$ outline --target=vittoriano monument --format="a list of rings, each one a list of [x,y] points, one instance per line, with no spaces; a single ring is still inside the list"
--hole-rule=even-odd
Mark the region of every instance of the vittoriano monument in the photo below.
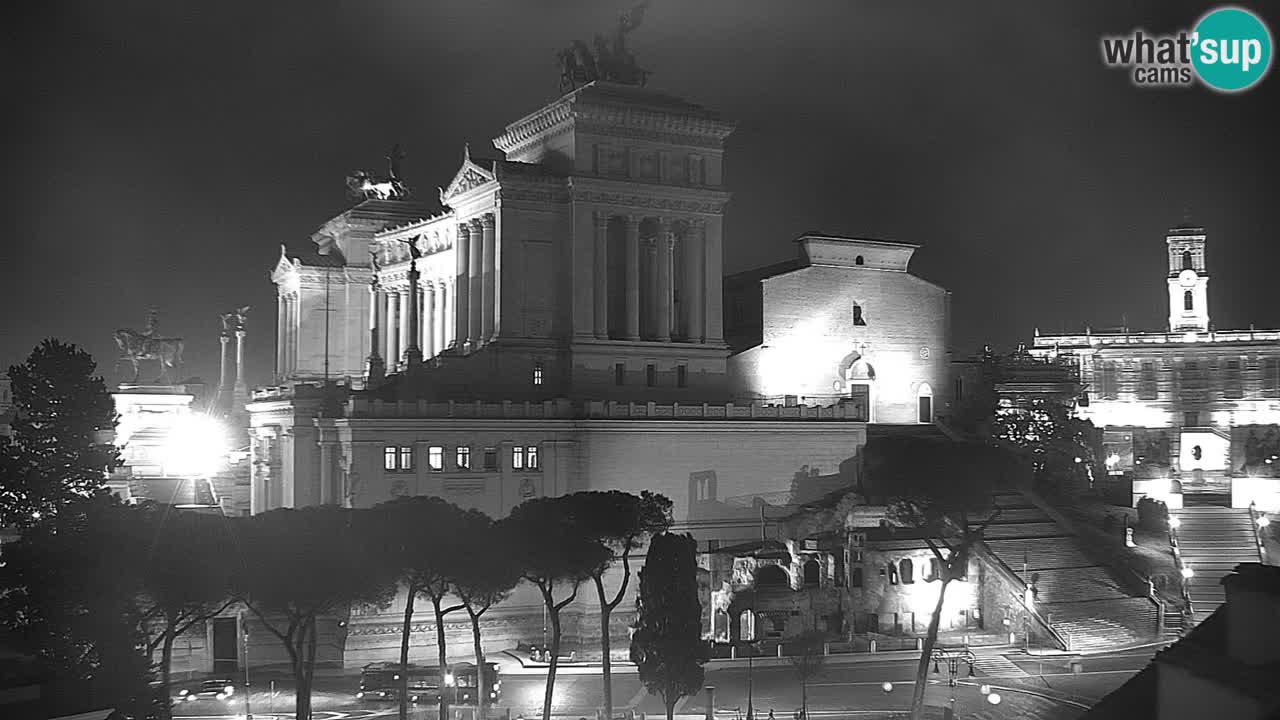
[[[158,335],[158,311],[153,308],[148,313],[144,331],[132,329],[118,329],[113,336],[120,352],[117,362],[123,361],[131,363],[133,370],[132,383],[138,383],[141,361],[153,360],[158,362],[160,372],[154,384],[169,384],[174,383],[182,361],[183,339],[162,337]]]
[[[610,42],[601,34],[595,35],[591,48],[582,40],[575,40],[569,47],[557,53],[561,68],[560,87],[561,94],[571,92],[581,85],[600,80],[645,87],[649,73],[637,65],[636,58],[626,47],[626,35],[640,26],[648,4],[646,0],[621,15]]]

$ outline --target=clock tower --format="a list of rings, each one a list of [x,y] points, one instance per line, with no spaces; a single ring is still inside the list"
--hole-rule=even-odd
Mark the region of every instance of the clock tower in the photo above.
[[[1206,332],[1209,328],[1207,293],[1208,276],[1205,263],[1205,230],[1200,227],[1181,226],[1171,229],[1166,237],[1168,250],[1169,270],[1167,282],[1169,293],[1169,330],[1173,332],[1183,331]]]

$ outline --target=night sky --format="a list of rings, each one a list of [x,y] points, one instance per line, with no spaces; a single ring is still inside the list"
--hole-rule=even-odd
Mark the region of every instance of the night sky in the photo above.
[[[1271,287],[1277,261],[1280,78],[1275,70],[1250,92],[1228,97],[1202,88],[1158,90],[1133,88],[1125,71],[1102,66],[1099,36],[1187,29],[1213,4],[1180,2],[878,3],[777,0],[654,0],[628,45],[653,74],[650,86],[720,111],[739,124],[727,147],[726,271],[733,272],[794,256],[793,238],[809,229],[919,243],[913,271],[952,290],[956,354],[1029,340],[1033,332],[1111,326],[1163,329],[1166,315],[1163,232],[1186,213],[1209,229],[1210,312],[1217,327],[1280,327],[1280,306]],[[273,364],[275,305],[269,274],[283,241],[302,239],[347,206],[344,177],[357,168],[383,172],[387,147],[404,144],[406,180],[432,201],[458,168],[464,142],[487,154],[504,126],[556,97],[558,49],[613,27],[627,0],[584,1],[155,2],[25,3],[31,15],[6,21],[3,66],[10,131],[3,134],[6,261],[0,264],[2,365],[20,361],[42,337],[56,336],[90,349],[110,383],[128,378],[113,371],[113,329],[142,326],[147,307],[159,306],[161,334],[186,337],[188,372],[216,382],[219,313],[249,303],[249,383],[267,384]],[[1278,33],[1280,11],[1246,2]]]

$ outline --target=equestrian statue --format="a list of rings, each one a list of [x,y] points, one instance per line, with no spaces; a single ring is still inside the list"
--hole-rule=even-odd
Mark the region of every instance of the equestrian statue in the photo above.
[[[170,384],[177,380],[176,376],[182,363],[183,342],[182,338],[165,338],[157,335],[158,310],[153,309],[148,312],[145,329],[141,331],[133,329],[119,329],[112,335],[120,351],[118,361],[130,362],[133,369],[132,383],[138,383],[140,363],[146,360],[159,361],[160,374],[154,384]]]

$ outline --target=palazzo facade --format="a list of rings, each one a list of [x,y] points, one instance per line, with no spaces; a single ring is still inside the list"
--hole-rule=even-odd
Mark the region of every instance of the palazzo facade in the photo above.
[[[1169,325],[1165,331],[1143,332],[1127,330],[1064,335],[1036,335],[1031,352],[1037,356],[1076,363],[1086,391],[1076,412],[1103,430],[1108,469],[1115,474],[1132,474],[1135,479],[1135,500],[1144,493],[1163,498],[1193,492],[1232,495],[1232,505],[1244,508],[1253,500],[1264,510],[1280,511],[1280,492],[1275,461],[1280,460],[1280,330],[1220,330],[1211,325],[1207,291],[1209,276],[1206,254],[1207,234],[1202,227],[1175,227],[1166,234]]]

